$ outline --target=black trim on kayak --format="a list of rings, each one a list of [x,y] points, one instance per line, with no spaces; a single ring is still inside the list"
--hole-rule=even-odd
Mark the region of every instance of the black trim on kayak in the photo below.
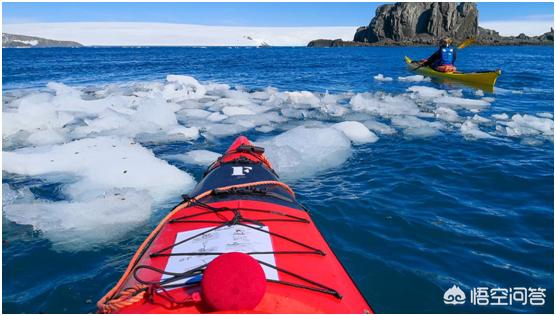
[[[476,71],[469,73],[464,73],[466,74],[481,73],[494,73],[498,74],[499,70],[485,70],[483,71]]]
[[[224,211],[232,211],[233,209],[226,207],[214,207],[198,200],[193,199],[188,197],[184,194],[184,200],[188,200],[191,204],[191,206],[200,206],[210,210],[203,212],[190,215],[187,215],[172,219],[168,222],[180,222],[186,219],[210,213],[216,213]],[[241,209],[246,211],[255,212],[265,213],[282,216],[290,218],[290,220],[284,219],[261,219],[257,221],[293,221],[305,223],[310,223],[309,221],[303,218],[278,211],[270,210],[241,207]]]
[[[244,159],[239,158],[232,161],[226,162],[211,170],[201,179],[195,188],[191,191],[189,195],[196,196],[204,192],[218,188],[241,184],[264,181],[278,181],[278,177],[269,169],[265,165],[261,163],[254,162],[248,159],[242,158]],[[236,169],[242,166],[241,173],[238,174]]]

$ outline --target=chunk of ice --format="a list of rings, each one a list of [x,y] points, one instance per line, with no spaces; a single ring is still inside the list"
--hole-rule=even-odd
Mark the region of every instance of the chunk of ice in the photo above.
[[[265,153],[272,164],[274,168],[281,177],[287,179],[294,179],[307,177],[342,164],[347,160],[351,153],[351,149],[350,140],[339,130],[332,128],[309,128],[300,126],[271,138],[257,141],[256,144],[265,148]]]
[[[378,137],[366,127],[366,126],[359,122],[353,121],[346,121],[332,125],[332,127],[341,131],[355,144],[359,144],[372,143],[377,141]]]
[[[391,77],[386,77],[382,74],[378,73],[380,74],[378,74],[372,78],[374,78],[374,80],[381,81],[393,81],[393,78]]]
[[[409,82],[416,82],[431,81],[431,79],[427,77],[425,77],[421,75],[411,75],[413,76],[409,76],[403,77],[404,76],[398,77],[399,82],[400,81]]]
[[[363,122],[364,125],[371,130],[380,134],[386,135],[395,134],[396,130],[386,124],[373,120],[367,120]]]
[[[172,155],[168,155],[164,157],[167,159],[171,159],[181,161],[185,163],[190,164],[204,166],[209,166],[220,157],[220,154],[211,151],[205,150],[194,150],[188,152],[184,154]]]
[[[467,120],[461,125],[460,130],[463,136],[467,138],[480,139],[495,138],[495,137],[485,132],[480,130],[477,124],[471,120]]]

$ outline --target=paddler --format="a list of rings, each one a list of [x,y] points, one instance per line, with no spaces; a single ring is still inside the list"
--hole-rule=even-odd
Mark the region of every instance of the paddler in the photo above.
[[[427,59],[421,63],[421,66],[429,66],[434,69],[441,72],[455,72],[456,68],[454,64],[456,60],[456,49],[452,45],[453,42],[451,38],[445,37],[439,40],[439,49],[432,55]]]

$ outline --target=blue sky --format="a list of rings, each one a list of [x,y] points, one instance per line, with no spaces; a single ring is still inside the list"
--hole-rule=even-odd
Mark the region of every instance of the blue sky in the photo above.
[[[38,22],[156,22],[240,26],[352,26],[367,25],[373,16],[377,6],[383,3],[3,3],[3,24]],[[480,14],[480,22],[495,21],[530,20],[553,20],[553,3],[478,3]]]

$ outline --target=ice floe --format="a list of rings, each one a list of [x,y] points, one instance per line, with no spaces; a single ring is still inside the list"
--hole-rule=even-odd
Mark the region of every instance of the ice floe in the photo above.
[[[388,125],[377,121],[375,120],[370,119],[363,122],[364,125],[370,130],[377,133],[385,135],[395,134],[396,130]]]
[[[351,153],[351,146],[349,138],[341,131],[337,129],[329,127],[325,128],[308,128],[303,126],[299,126],[271,138],[258,140],[256,144],[265,148],[265,152],[268,158],[271,162],[274,168],[281,177],[287,179],[293,179],[306,177],[327,169],[339,166],[347,160]]]
[[[191,189],[195,183],[194,179],[188,174],[155,157],[153,153],[130,139],[110,136],[78,140],[60,145],[35,147],[3,152],[3,170],[9,173],[42,178],[62,185],[61,193],[66,201],[47,201],[39,200],[19,202],[16,198],[13,203],[4,207],[6,218],[21,224],[26,224],[42,231],[54,240],[63,240],[64,234],[68,233],[90,237],[99,236],[93,241],[105,241],[104,237],[112,233],[130,230],[150,215],[151,204],[165,201]],[[111,231],[100,234],[94,230],[106,229]]]
[[[551,119],[555,116],[551,113],[545,112],[540,112],[542,113],[537,113],[537,116],[545,118],[547,118]]]
[[[442,90],[430,87],[424,86],[412,86],[406,89],[409,91],[415,93],[415,97],[420,98],[429,99],[438,98],[446,95],[448,93],[444,90]]]
[[[439,134],[444,125],[439,122],[432,122],[418,118],[414,116],[395,116],[391,121],[393,125],[398,127],[403,128],[404,134],[408,136],[417,137],[429,137],[434,136]]]
[[[501,125],[505,127],[505,131],[506,135],[511,137],[534,136],[540,135],[548,138],[553,141],[554,129],[554,124],[553,120],[546,118],[537,117],[532,115],[525,114],[525,115],[516,114],[512,116],[510,121],[504,122],[497,122]]]
[[[505,113],[500,113],[502,114],[493,114],[491,115],[494,119],[499,120],[505,120],[503,121],[509,120],[509,116]]]
[[[469,99],[459,97],[449,96],[443,96],[438,98],[434,99],[434,103],[435,103],[441,106],[445,106],[454,108],[459,109],[465,109],[474,112],[478,112],[490,106],[490,103],[483,100]]]
[[[461,118],[455,110],[448,108],[444,107],[440,107],[434,110],[435,116],[437,119],[450,122],[457,122],[461,120]]]
[[[381,81],[393,81],[393,78],[391,77],[386,77],[382,74],[378,74],[372,78],[374,78],[374,80]]]
[[[221,154],[206,150],[194,150],[188,152],[184,154],[172,155],[168,155],[163,158],[167,159],[178,160],[188,164],[191,164],[203,166],[209,166],[221,156]]]
[[[467,120],[461,125],[460,130],[463,136],[467,138],[481,139],[490,138],[495,138],[495,137],[481,130],[480,129],[478,125],[472,120]]]
[[[345,136],[349,138],[354,144],[359,144],[372,143],[377,141],[378,137],[366,127],[366,126],[359,122],[353,121],[346,121],[332,125],[331,127],[339,130],[343,132]]]
[[[427,77],[425,77],[421,75],[414,75],[410,76],[402,76],[398,77],[399,82],[400,81],[411,82],[416,82],[431,81],[431,79]]]

